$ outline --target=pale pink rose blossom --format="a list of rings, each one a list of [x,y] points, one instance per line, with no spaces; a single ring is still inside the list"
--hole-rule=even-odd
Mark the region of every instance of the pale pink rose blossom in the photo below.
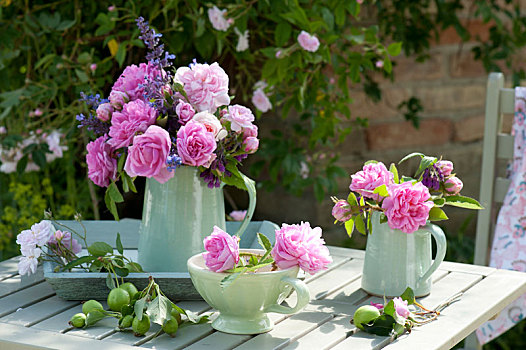
[[[253,114],[251,110],[246,107],[236,104],[228,107],[228,112],[223,118],[231,123],[231,130],[238,133],[242,132],[244,128],[251,128],[253,124],[252,123],[255,119]]]
[[[38,259],[43,251],[39,248],[31,248],[22,251],[23,256],[20,259],[18,266],[19,274],[23,276],[27,274],[28,275],[33,274],[36,272],[38,265]]]
[[[303,49],[310,52],[314,52],[318,50],[320,44],[318,38],[314,35],[312,35],[304,31],[301,31],[297,38],[298,42]]]
[[[332,263],[332,259],[323,239],[321,238],[322,232],[320,227],[311,228],[308,222],[293,225],[283,224],[281,228],[275,231],[276,237],[275,244],[271,252],[271,254],[279,268],[286,269],[294,266],[298,266],[308,273],[313,274],[319,271],[327,269],[329,264]]]
[[[390,229],[400,229],[401,231],[409,234],[415,232],[420,226],[424,226],[429,216],[429,211],[434,205],[433,201],[428,201],[430,197],[429,189],[420,182],[414,184],[410,182],[405,182],[401,184],[391,184],[388,188],[389,196],[383,200],[382,207],[387,218]]]
[[[136,136],[134,139],[133,145],[128,148],[128,156],[124,165],[124,169],[130,177],[140,176],[144,176],[149,178],[154,177],[159,183],[164,183],[174,176],[174,172],[168,171],[166,161],[170,151],[171,145],[170,135],[166,130],[156,125],[151,125],[144,134]]]
[[[90,65],[90,70],[93,72],[95,72],[97,68],[97,64],[94,63]]]
[[[52,251],[56,254],[60,256],[64,256],[64,248],[70,251],[74,254],[81,253],[82,247],[78,241],[72,237],[72,235],[70,232],[66,231],[57,230],[54,235],[53,234],[48,242],[48,245]],[[59,245],[59,241],[60,242],[62,246]]]
[[[443,176],[445,177],[450,176],[453,170],[453,163],[450,161],[445,160],[441,160],[436,163],[436,165],[440,170]]]
[[[250,154],[254,153],[258,150],[259,146],[259,139],[255,137],[248,137],[244,139],[243,144],[243,149],[246,153]]]
[[[238,41],[236,46],[236,50],[237,52],[241,52],[247,50],[249,47],[249,30],[245,30],[242,34],[237,27],[233,29],[238,36]]]
[[[208,9],[208,17],[211,23],[213,28],[219,31],[227,31],[230,26],[233,22],[226,18],[226,14],[227,10],[225,9],[221,10],[216,6],[211,7],[213,8]]]
[[[371,193],[378,187],[385,184],[387,186],[393,183],[394,175],[390,172],[387,169],[383,163],[379,162],[377,163],[371,163],[364,165],[363,169],[351,176],[351,181],[350,190],[356,192],[365,197],[380,201],[382,197],[378,194]]]
[[[113,91],[118,91],[125,92],[131,101],[138,99],[144,100],[144,86],[146,82],[145,76],[150,80],[154,80],[161,73],[156,66],[151,63],[146,64],[142,63],[138,66],[133,64],[125,68],[123,72],[114,84],[112,88]]]
[[[272,105],[269,99],[265,93],[262,89],[259,88],[254,91],[252,98],[252,102],[257,109],[263,113],[264,113],[272,109]]]
[[[178,68],[173,80],[182,84],[191,104],[196,108],[198,112],[205,111],[212,113],[216,111],[218,107],[230,104],[230,99],[228,92],[228,88],[229,80],[228,76],[222,68],[216,62],[210,65],[196,63],[195,61],[188,67],[182,67]]]
[[[0,126],[0,134],[6,134],[7,132],[7,128],[6,130],[5,126]]]
[[[211,161],[216,158],[214,152],[217,146],[215,139],[213,134],[207,130],[205,126],[198,122],[192,120],[180,128],[177,134],[177,152],[183,163],[184,164],[194,166],[209,166]]]
[[[250,126],[243,128],[243,136],[244,138],[251,137],[257,137],[258,135],[258,128],[256,125],[252,124]]]
[[[192,120],[200,123],[205,126],[206,129],[213,134],[217,142],[218,141],[224,139],[228,133],[222,126],[220,122],[216,116],[206,111],[197,113],[193,116]]]
[[[33,224],[31,227],[31,231],[35,238],[36,244],[38,246],[43,246],[48,242],[54,231],[54,228],[50,220],[42,220],[41,222]]]
[[[67,146],[61,145],[60,141],[63,134],[56,130],[54,130],[48,135],[44,135],[44,141],[48,144],[48,148],[51,153],[47,153],[45,154],[47,162],[51,162],[56,159],[63,157],[63,152],[67,150]]]
[[[346,200],[338,200],[333,207],[332,212],[333,217],[338,221],[342,222],[346,222],[347,221],[351,218],[352,214],[351,210],[350,205]]]
[[[445,190],[447,195],[455,195],[459,193],[462,189],[463,188],[463,184],[461,180],[457,177],[454,176],[449,178],[444,182]]]
[[[37,243],[37,239],[34,234],[29,228],[28,230],[24,230],[22,231],[17,235],[16,242],[20,246],[25,249],[32,247],[36,247]]]
[[[114,111],[112,105],[109,103],[103,103],[98,106],[98,107],[96,111],[97,120],[98,119],[104,122],[108,121],[110,119],[113,112]]]
[[[192,119],[195,114],[195,111],[191,104],[185,102],[181,100],[177,105],[176,108],[176,113],[179,118],[179,122],[180,124],[185,125],[188,121]]]
[[[112,90],[109,96],[109,100],[111,105],[112,105],[115,110],[121,110],[124,105],[130,100],[128,95],[127,93],[122,91]]]
[[[113,113],[110,126],[109,135],[112,138],[107,142],[116,149],[129,146],[132,142],[132,140],[137,132],[145,132],[147,128],[155,123],[158,113],[156,109],[152,107],[147,103],[141,100],[129,101],[124,105],[122,111],[117,111]]]
[[[43,111],[41,109],[37,108],[36,110],[35,108],[34,115],[37,116],[41,116],[43,115]]]
[[[203,253],[203,257],[206,265],[209,269],[215,272],[222,272],[234,268],[239,261],[239,244],[237,236],[231,236],[227,233],[216,226],[214,226],[212,233],[203,240],[204,247],[207,252]]]
[[[408,302],[400,297],[395,297],[393,300],[394,306],[397,313],[399,315],[404,318],[405,318],[409,317],[410,313],[409,309],[408,308]]]
[[[234,210],[228,215],[235,221],[243,221],[247,213],[247,210]]]
[[[103,135],[87,145],[87,151],[86,160],[88,168],[88,178],[92,180],[95,185],[102,187],[106,187],[116,178],[117,170],[117,161],[112,157],[113,149],[107,142],[107,135]]]
[[[376,68],[383,68],[384,66],[384,61],[380,60],[377,60],[375,64]]]

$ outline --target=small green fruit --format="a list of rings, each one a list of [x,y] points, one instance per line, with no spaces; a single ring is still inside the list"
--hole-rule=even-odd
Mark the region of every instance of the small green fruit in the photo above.
[[[74,315],[73,315],[69,323],[71,325],[77,328],[79,328],[84,327],[86,319],[86,315],[83,313],[78,313]]]
[[[103,307],[101,303],[95,300],[89,300],[85,302],[82,307],[82,312],[86,315],[90,312],[94,310],[103,310]]]
[[[126,315],[120,320],[119,325],[120,328],[128,328],[132,326],[132,321],[133,323],[134,317],[131,315]]]
[[[143,312],[142,319],[140,320],[136,317],[134,317],[132,324],[132,328],[136,336],[143,336],[150,328],[150,320],[147,314]]]
[[[107,303],[110,309],[113,311],[121,312],[122,307],[129,304],[130,302],[130,296],[126,290],[119,288],[115,288],[110,291],[110,292],[107,299]]]
[[[166,320],[162,327],[163,331],[172,337],[176,335],[175,334],[177,331],[179,326],[178,321],[174,318],[173,318],[169,320]]]
[[[176,319],[179,326],[182,322],[181,314],[175,309],[173,308],[171,311],[171,315],[172,319]]]
[[[133,298],[138,291],[136,287],[130,282],[127,282],[119,286],[119,288],[126,290],[131,298]]]
[[[364,328],[362,324],[367,324],[376,319],[376,318],[380,316],[380,314],[379,310],[375,307],[371,305],[366,305],[359,307],[355,312],[353,317],[353,321],[355,326],[362,330],[364,330]]]

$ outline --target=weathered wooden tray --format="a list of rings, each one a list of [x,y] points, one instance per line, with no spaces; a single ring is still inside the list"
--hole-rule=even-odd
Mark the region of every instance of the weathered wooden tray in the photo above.
[[[63,299],[70,300],[106,299],[109,291],[106,285],[106,273],[74,272],[54,272],[55,264],[51,262],[45,262],[43,268],[46,281],[51,284],[57,295]],[[115,246],[116,232],[120,233],[125,255],[137,262],[137,251],[140,220],[134,219],[124,219],[119,221],[82,221],[87,231],[88,244],[98,241],[103,241]],[[198,300],[202,299],[195,289],[188,273],[154,272],[146,273],[130,273],[124,280],[134,283],[139,290],[147,286],[149,275],[153,277],[167,296],[173,300]],[[258,248],[257,232],[263,233],[273,241],[275,237],[274,232],[278,225],[268,221],[251,222],[242,237],[240,243],[240,248]],[[63,221],[61,223],[81,233],[83,228],[75,221]],[[227,222],[226,229],[229,233],[237,232],[240,222]]]

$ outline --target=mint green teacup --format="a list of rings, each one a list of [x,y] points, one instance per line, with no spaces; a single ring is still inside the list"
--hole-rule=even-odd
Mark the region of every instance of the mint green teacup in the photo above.
[[[222,289],[219,282],[228,274],[214,272],[205,267],[204,259],[201,253],[190,258],[187,263],[189,273],[196,289],[207,303],[221,313],[212,323],[212,327],[219,331],[235,334],[256,334],[269,331],[275,326],[266,313],[271,312],[290,314],[297,312],[308,304],[310,297],[309,291],[305,283],[296,278],[299,270],[298,266],[283,270],[243,274],[231,285],[226,288]],[[289,295],[292,288],[297,292],[297,302],[295,307],[287,307],[279,304]],[[263,250],[251,249],[245,249],[241,251],[264,254]]]

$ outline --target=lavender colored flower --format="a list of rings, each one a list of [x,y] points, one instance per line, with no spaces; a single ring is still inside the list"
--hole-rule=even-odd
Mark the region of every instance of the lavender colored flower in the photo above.
[[[108,123],[102,121],[95,116],[90,113],[87,117],[82,114],[76,115],[76,119],[79,123],[78,128],[85,127],[89,131],[93,132],[96,137],[107,134],[109,132],[110,126]]]
[[[429,190],[438,191],[440,188],[440,183],[444,180],[444,176],[442,172],[440,167],[435,164],[433,164],[433,165],[425,170],[423,176],[422,180],[422,184],[428,188]]]

